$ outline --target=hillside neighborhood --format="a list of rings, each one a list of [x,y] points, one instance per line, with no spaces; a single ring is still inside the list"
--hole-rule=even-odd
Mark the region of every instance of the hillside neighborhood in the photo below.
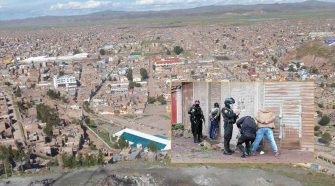
[[[335,18],[331,19],[315,19],[269,20],[247,24],[228,25],[224,24],[192,25],[177,27],[124,26],[102,25],[82,27],[65,27],[45,28],[34,30],[0,30],[0,176],[6,177],[20,173],[33,173],[58,167],[71,168],[111,164],[123,161],[156,161],[165,162],[171,159],[171,123],[171,103],[171,81],[206,81],[210,82],[226,80],[237,81],[314,81],[316,86],[315,95],[316,106],[314,134],[315,153],[316,161],[311,163],[316,164],[319,170],[335,176]]]

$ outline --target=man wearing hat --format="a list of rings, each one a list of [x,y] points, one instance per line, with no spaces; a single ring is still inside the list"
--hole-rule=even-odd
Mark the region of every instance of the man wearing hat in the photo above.
[[[195,100],[195,103],[193,104],[188,112],[188,114],[190,114],[191,127],[194,140],[194,144],[195,143],[201,142],[202,134],[202,125],[205,120],[202,110],[200,106],[200,102],[199,100]]]

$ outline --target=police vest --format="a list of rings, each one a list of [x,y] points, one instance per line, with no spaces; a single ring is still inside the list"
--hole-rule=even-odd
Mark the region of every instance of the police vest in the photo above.
[[[202,117],[202,112],[200,107],[193,107],[191,110],[191,114],[192,112],[191,117],[195,120],[200,120]]]
[[[224,121],[229,123],[230,124],[234,124],[236,122],[236,118],[235,116],[231,117],[228,116],[231,115],[233,112],[234,114],[233,110],[230,109],[226,107],[225,106],[222,110],[223,118],[224,116]]]

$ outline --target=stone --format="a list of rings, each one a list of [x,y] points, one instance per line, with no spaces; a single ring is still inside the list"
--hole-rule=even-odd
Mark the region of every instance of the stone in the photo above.
[[[179,129],[177,130],[173,130],[173,132],[172,133],[174,137],[182,137],[183,135],[183,130]]]
[[[202,141],[199,145],[205,147],[207,149],[213,149],[212,144],[210,143],[206,140]]]
[[[190,130],[184,130],[183,135],[184,138],[192,138],[193,136],[193,135]]]

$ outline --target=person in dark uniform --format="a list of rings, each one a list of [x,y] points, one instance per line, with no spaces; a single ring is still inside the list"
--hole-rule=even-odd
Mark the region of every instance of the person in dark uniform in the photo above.
[[[255,121],[252,117],[248,116],[245,116],[236,121],[237,126],[240,130],[240,137],[238,138],[237,147],[240,151],[241,153],[241,157],[244,158],[251,153],[251,145],[254,141],[256,137],[257,126]],[[245,149],[243,145],[241,144],[245,143]]]
[[[192,106],[188,112],[189,115],[190,113],[191,128],[194,140],[194,144],[195,143],[201,142],[202,137],[202,125],[205,120],[202,110],[200,106],[200,101],[198,100],[196,100],[194,105],[192,105]]]
[[[210,137],[211,139],[215,139],[217,135],[217,130],[220,119],[220,108],[218,103],[214,103],[214,107],[211,111],[210,116]]]
[[[234,151],[230,149],[230,141],[232,137],[233,129],[233,125],[236,121],[238,117],[239,114],[237,114],[232,110],[232,106],[235,102],[235,100],[234,99],[230,97],[231,98],[226,98],[224,103],[225,105],[225,106],[222,110],[222,114],[224,121],[224,154],[226,155],[230,155],[235,152]]]

